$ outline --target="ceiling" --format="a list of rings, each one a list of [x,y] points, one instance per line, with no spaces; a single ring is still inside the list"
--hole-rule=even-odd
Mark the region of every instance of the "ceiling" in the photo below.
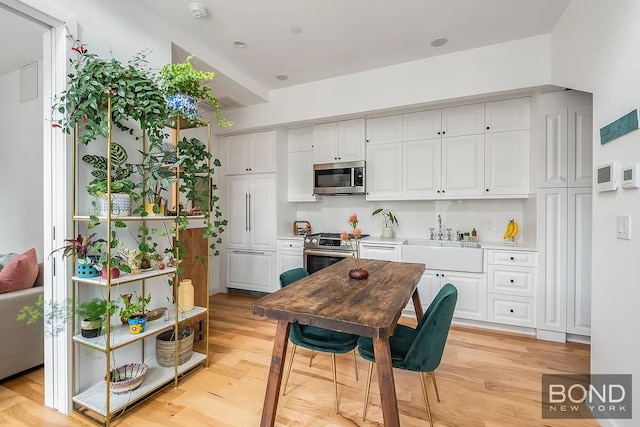
[[[551,32],[570,0],[325,0],[321,1],[301,0],[233,0],[197,0],[208,11],[208,19],[196,20],[191,14],[189,5],[196,0],[136,0],[128,6],[127,19],[166,21],[170,25],[194,36],[212,52],[210,57],[220,58],[221,63],[208,65],[200,61],[202,68],[215,70],[217,74],[213,87],[217,97],[225,103],[237,101],[239,106],[265,102],[264,98],[233,79],[233,70],[241,70],[244,75],[265,89],[271,90],[410,61],[547,33]],[[0,8],[0,37],[4,40],[20,40],[3,49],[0,74],[19,68],[41,57],[43,27]],[[172,50],[174,62],[187,56],[190,46],[174,46]],[[440,47],[431,46],[431,41],[441,37],[448,39],[448,43]],[[242,50],[233,46],[237,39],[247,44]],[[278,74],[289,76],[287,80],[275,79]],[[299,33],[291,32],[293,26],[301,27]]]

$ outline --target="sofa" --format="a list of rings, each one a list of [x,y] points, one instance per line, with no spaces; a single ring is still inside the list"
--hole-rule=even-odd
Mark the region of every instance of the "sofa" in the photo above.
[[[43,263],[38,263],[35,257],[35,249],[21,254],[8,254],[0,255],[0,291],[4,292],[0,294],[0,336],[2,340],[0,347],[0,380],[42,364],[44,359],[44,323],[41,319],[29,325],[24,321],[19,322],[16,318],[21,308],[25,306],[33,306],[44,291],[43,282],[44,282]],[[11,269],[16,263],[15,259],[28,253],[31,259],[28,263],[30,272],[22,278],[27,277],[27,282],[18,287],[25,289],[12,290],[5,285],[6,281],[2,282],[3,271]],[[34,273],[33,262],[37,264],[37,273]],[[32,281],[31,287],[27,284]],[[31,278],[35,275],[35,279]]]

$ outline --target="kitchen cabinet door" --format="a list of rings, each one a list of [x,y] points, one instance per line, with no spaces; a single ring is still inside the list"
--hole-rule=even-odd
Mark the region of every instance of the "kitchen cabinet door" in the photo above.
[[[313,126],[313,164],[334,163],[338,161],[338,125],[337,121],[332,123],[326,123]]]
[[[276,252],[245,250],[228,250],[226,256],[227,266],[227,287],[262,292],[273,292],[279,288],[275,283],[276,274],[275,270],[276,266]]]
[[[447,138],[443,138],[442,143],[442,159],[443,169],[442,173],[443,179],[441,192],[441,196],[449,197],[458,196],[479,196],[485,194],[484,181],[484,134],[475,135]]]
[[[487,279],[486,274],[463,273],[457,272],[441,272],[440,275],[441,286],[447,283],[453,284],[458,289],[458,299],[455,310],[454,317],[483,321],[487,321]]]
[[[485,135],[485,176],[484,180],[485,186],[485,192],[486,196],[501,195],[520,195],[527,196],[530,192],[530,163],[531,159],[530,144],[530,130],[525,130],[518,131],[494,133]]]
[[[366,200],[390,200],[402,198],[402,143],[392,143],[390,144],[380,144],[368,145],[367,150],[366,187]]]
[[[311,151],[313,150],[313,126],[307,126],[309,127],[297,128],[288,130],[288,152]]]
[[[401,257],[401,245],[384,244],[374,243],[361,243],[361,258],[394,261],[400,261]]]
[[[273,174],[251,176],[251,191],[249,195],[249,231],[251,238],[251,248],[265,250],[275,250],[276,240],[276,194],[275,175]]]
[[[442,176],[442,159],[441,140],[439,139],[422,140],[406,142],[403,145],[403,199],[422,199],[437,197],[442,187],[441,174]]]
[[[568,145],[568,187],[591,187],[593,182],[593,161],[592,157],[593,143],[592,124],[593,120],[592,105],[583,105],[581,106],[568,108],[568,135],[567,139]]]
[[[499,101],[489,102],[485,103],[485,132],[490,133],[530,129],[531,114],[530,101],[530,97],[524,97]]]
[[[221,138],[222,146],[222,152],[223,166],[227,175],[240,174],[247,174],[249,167],[249,153],[250,147],[248,134],[227,136]]]
[[[452,137],[468,135],[482,134],[485,132],[484,125],[484,103],[446,108],[442,109],[442,137]]]
[[[227,246],[234,248],[250,248],[249,221],[249,201],[248,197],[250,190],[250,179],[246,176],[233,176],[227,178],[228,217],[233,220],[229,221],[226,233]]]
[[[440,271],[434,270],[425,270],[421,279],[417,287],[420,297],[423,313],[425,312],[441,288]],[[413,299],[410,299],[406,306],[406,310],[415,313],[415,308],[413,304]]]
[[[365,119],[355,119],[351,120],[338,122],[338,160],[342,162],[357,161],[361,161],[365,159]]]
[[[276,154],[275,144],[276,144],[274,131],[268,131],[264,132],[261,132],[249,134],[250,138],[250,172],[256,173],[276,172],[276,167],[275,152]]]
[[[403,141],[411,141],[441,138],[441,124],[442,110],[438,109],[406,114],[402,115],[403,135]]]
[[[288,202],[303,202],[316,201],[316,197],[314,193],[313,160],[313,151],[307,151],[288,152],[288,166],[287,170],[288,176]]]
[[[394,115],[369,119],[366,120],[366,142],[369,144],[388,143],[401,142],[403,138],[403,115]]]
[[[271,131],[248,134],[228,136],[222,137],[222,152],[223,164],[227,175],[269,172],[275,172],[276,167],[275,156],[275,132]]]

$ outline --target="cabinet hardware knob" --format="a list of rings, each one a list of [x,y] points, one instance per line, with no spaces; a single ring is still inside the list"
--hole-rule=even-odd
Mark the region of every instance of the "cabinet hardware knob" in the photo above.
[[[437,193],[440,193],[440,190],[437,190]]]
[[[442,131],[443,136],[446,132],[447,131]]]
[[[484,191],[489,192],[489,189],[488,188]]]
[[[440,274],[436,273],[436,277],[439,277],[439,275]]]
[[[440,133],[442,132],[437,132],[438,135],[442,134]]]
[[[514,283],[514,279],[512,279],[511,278],[510,283]]]
[[[441,274],[441,277],[445,277],[445,274]]]
[[[486,129],[489,130],[490,128],[491,127],[487,126]]]
[[[445,193],[445,190],[442,190],[442,193]]]
[[[514,257],[510,257],[510,260],[513,261],[514,259]]]
[[[369,142],[369,139],[367,139],[366,142]]]
[[[513,313],[515,311],[512,309],[510,309],[510,313]]]

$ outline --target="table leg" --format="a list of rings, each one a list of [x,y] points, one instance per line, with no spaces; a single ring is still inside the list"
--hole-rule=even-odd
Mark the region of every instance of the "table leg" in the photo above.
[[[275,422],[278,401],[280,393],[281,382],[290,329],[290,322],[279,320],[277,325],[270,368],[265,395],[261,422],[260,427],[274,426]]]
[[[417,286],[412,296],[414,308],[418,323],[420,323],[421,320],[423,316],[423,311],[421,302]]]
[[[400,427],[399,418],[391,358],[389,343],[388,339],[374,338],[374,355],[377,368],[378,380],[380,391],[384,425],[386,427]]]

